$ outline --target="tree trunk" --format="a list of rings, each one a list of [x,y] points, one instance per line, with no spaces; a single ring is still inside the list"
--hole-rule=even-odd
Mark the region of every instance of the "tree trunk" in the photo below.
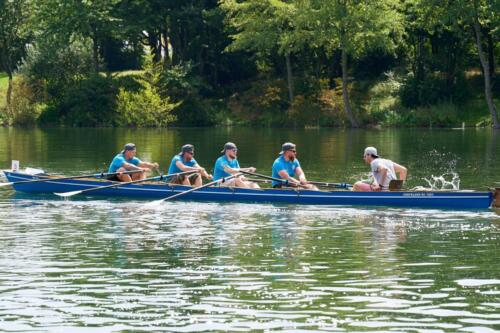
[[[290,58],[290,54],[288,52],[285,56],[286,60],[287,78],[288,89],[290,104],[293,104],[294,99],[293,86],[293,78],[291,64]]]
[[[92,38],[93,44],[93,68],[95,73],[98,73],[99,69],[99,61],[98,46],[98,42],[96,37],[95,36]]]
[[[495,58],[494,54],[495,48],[494,44],[491,30],[487,32],[488,55],[489,62],[490,74],[491,78],[493,78],[495,74]]]
[[[169,68],[171,63],[169,62],[171,61],[170,56],[169,47],[169,43],[168,32],[167,34],[168,29],[166,26],[163,32],[163,54],[164,52],[163,66],[165,69]]]
[[[483,71],[484,81],[485,97],[487,102],[488,108],[492,118],[494,128],[500,129],[500,124],[498,120],[496,108],[493,99],[491,85],[490,67],[483,51],[480,34],[481,32],[479,23],[476,17],[473,23],[473,27],[475,35],[477,49]]]
[[[12,72],[10,71],[6,74],[8,74],[8,85],[6,98],[7,108],[7,113],[9,117],[13,116],[13,112],[11,103],[12,97],[13,79]]]
[[[348,86],[347,69],[347,56],[346,52],[344,48],[342,48],[342,53],[341,57],[342,57],[341,63],[342,69],[342,90],[344,106],[344,109],[348,116],[351,124],[351,127],[355,128],[359,127],[358,123],[354,117],[349,98],[348,93],[348,89],[347,84]]]

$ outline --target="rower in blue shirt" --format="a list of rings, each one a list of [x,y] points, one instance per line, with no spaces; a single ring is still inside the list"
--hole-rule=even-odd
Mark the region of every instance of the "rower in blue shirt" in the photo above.
[[[181,147],[181,152],[173,157],[167,174],[181,173],[182,172],[195,170],[200,172],[189,175],[185,175],[175,176],[171,178],[171,183],[186,185],[194,185],[198,187],[202,185],[202,179],[200,175],[209,180],[213,179],[212,175],[208,174],[204,168],[200,166],[194,158],[194,146],[190,144],[186,144]]]
[[[221,152],[222,156],[217,159],[214,168],[214,175],[213,179],[217,180],[237,174],[240,170],[254,173],[256,169],[253,167],[241,168],[237,159],[237,152],[238,150],[235,144],[231,142],[227,142],[224,146],[224,148]],[[257,189],[260,188],[256,183],[249,181],[243,176],[239,176],[228,180],[220,184],[220,186],[229,187],[253,188]]]
[[[144,179],[146,176],[145,172],[155,168],[159,167],[158,163],[154,163],[144,162],[136,157],[136,148],[135,144],[131,143],[127,143],[122,151],[114,157],[109,167],[108,173],[121,173],[127,171],[142,171],[137,173],[125,174],[120,174],[111,176],[107,179],[117,181],[128,182],[133,180],[137,180]]]
[[[314,185],[308,183],[304,173],[296,156],[296,145],[290,142],[282,144],[282,149],[278,158],[274,162],[272,168],[272,177],[285,180],[284,182],[274,181],[272,183],[272,188],[280,188],[288,184],[295,185],[309,189],[318,190]]]

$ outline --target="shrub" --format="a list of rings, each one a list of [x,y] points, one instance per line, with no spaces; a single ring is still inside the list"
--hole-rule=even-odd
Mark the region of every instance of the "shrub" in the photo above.
[[[169,98],[162,98],[159,93],[156,87],[146,80],[142,79],[139,81],[143,88],[136,92],[127,91],[121,87],[117,97],[117,109],[118,115],[116,119],[116,123],[121,126],[146,127],[165,127],[175,120],[175,116],[171,112],[178,104],[170,102]]]
[[[51,101],[48,108],[42,115],[40,119],[41,123],[58,124],[63,124],[73,126],[109,126],[113,124],[113,119],[115,106],[116,90],[113,85],[112,79],[98,74],[94,74],[87,78],[74,82],[66,88],[64,93],[59,99],[55,99]]]
[[[11,110],[12,112],[10,121],[12,125],[25,126],[35,125],[39,115],[39,109],[37,106],[32,88],[23,77],[20,76],[16,78],[13,84],[12,98],[11,103]]]

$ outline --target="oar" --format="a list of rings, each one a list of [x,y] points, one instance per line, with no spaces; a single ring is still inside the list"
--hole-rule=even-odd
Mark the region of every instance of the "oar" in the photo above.
[[[266,179],[278,182],[281,182],[283,185],[293,187],[300,187],[306,189],[308,189],[308,187],[304,185],[291,182],[285,179],[283,179],[272,177],[265,175],[257,173],[254,173],[246,171],[240,170],[239,172],[249,175]]]
[[[165,178],[170,178],[174,176],[179,176],[198,172],[196,170],[188,171],[177,173],[166,175],[157,176],[143,179],[135,180],[127,182],[121,182],[109,185],[99,186],[93,187],[93,188],[75,191],[66,192],[58,193],[53,194],[63,197],[70,197],[76,195],[93,191],[117,187],[125,185],[138,183],[147,181],[156,180],[161,180]]]
[[[170,200],[189,193],[208,187],[213,185],[222,183],[236,177],[240,176],[242,174],[237,174],[233,175],[223,178],[217,180],[198,187],[190,189],[168,197],[159,200],[153,201],[145,205],[148,207],[151,207],[156,206],[162,203],[162,202]]]
[[[334,183],[324,182],[312,181],[308,181],[309,184],[325,187],[329,187],[346,189],[354,187],[353,186],[353,185],[345,183]]]
[[[55,178],[48,178],[32,180],[28,180],[15,182],[0,183],[0,187],[3,187],[13,185],[31,183],[47,182],[52,181],[56,181],[73,179],[86,178],[90,178],[92,177],[97,178],[102,177],[100,178],[121,174],[117,172],[113,173],[104,173],[94,174],[84,175],[74,176]],[[142,170],[135,170],[131,171],[127,171],[120,173],[123,174],[129,174],[133,173],[142,172]]]
[[[352,185],[351,184],[341,183],[334,183],[322,182],[318,182],[308,181],[308,183],[318,186],[323,187],[345,188],[347,189],[352,187]],[[250,178],[249,181],[261,183],[270,184],[272,183],[272,181],[263,179],[256,179]]]

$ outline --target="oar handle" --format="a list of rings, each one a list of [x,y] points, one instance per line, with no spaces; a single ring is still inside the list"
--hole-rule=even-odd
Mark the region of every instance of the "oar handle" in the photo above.
[[[241,173],[270,180],[282,183],[286,186],[297,187],[302,187],[307,188],[300,184],[296,184],[285,179],[282,179],[269,176],[257,173],[248,172],[248,171],[239,170]]]

